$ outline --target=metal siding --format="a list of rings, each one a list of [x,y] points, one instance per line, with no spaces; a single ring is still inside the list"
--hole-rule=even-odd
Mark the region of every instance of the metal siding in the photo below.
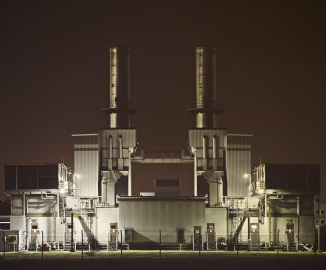
[[[243,176],[246,174],[251,174],[251,136],[246,136],[236,135],[238,136],[231,135],[227,135],[227,178],[228,196],[233,196],[238,197],[247,196],[248,191],[248,187],[250,183],[250,177],[246,178]]]
[[[137,231],[144,231],[173,230],[177,228],[184,228],[189,231],[193,230],[193,226],[205,226],[205,205],[204,201],[120,201],[120,225],[124,224],[124,228],[132,228]]]
[[[100,130],[99,131],[99,144],[101,148],[108,148],[109,146],[109,139],[110,135],[112,136],[113,148],[119,148],[119,138],[120,134],[122,136],[122,140],[123,148],[136,147],[136,130],[134,129],[102,129]]]
[[[74,149],[75,147],[74,156],[74,172],[77,176],[75,178],[75,183],[78,189],[78,196],[98,196],[98,135],[74,135]]]
[[[225,147],[225,137],[227,133],[227,129],[190,129],[189,132],[189,146],[192,147],[198,147],[202,148],[203,146],[202,137],[205,136],[209,139],[206,140],[206,147],[208,148],[212,148],[213,146],[213,137],[215,134],[216,138],[216,147]]]

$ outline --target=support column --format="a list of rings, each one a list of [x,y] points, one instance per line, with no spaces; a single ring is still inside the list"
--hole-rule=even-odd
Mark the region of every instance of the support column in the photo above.
[[[194,152],[194,196],[197,196],[197,160],[196,149]]]
[[[214,135],[212,139],[213,141],[213,159],[216,159],[216,136]]]
[[[131,166],[132,168],[131,157],[131,149],[129,149],[129,165],[128,180],[128,196],[131,196],[132,194],[132,170]]]

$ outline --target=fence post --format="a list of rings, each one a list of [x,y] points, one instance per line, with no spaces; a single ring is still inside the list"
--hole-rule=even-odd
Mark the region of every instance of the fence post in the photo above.
[[[278,238],[277,251],[277,261],[279,258],[279,231],[281,230],[278,230]]]
[[[206,235],[206,239],[207,249],[208,252],[208,232]]]
[[[161,259],[161,230],[159,230],[160,234],[160,261]]]
[[[120,242],[121,240],[121,261],[122,259],[122,230],[120,230],[121,235],[120,240],[121,238]]]
[[[193,236],[191,236],[191,240],[193,244],[193,250],[195,250],[194,247],[195,247],[194,244]]]
[[[218,251],[218,238],[216,233],[216,251]]]
[[[43,261],[43,229],[42,232],[42,246],[41,244],[42,252],[42,263]]]
[[[199,248],[198,246],[199,252],[199,259],[200,261],[200,257],[201,243],[202,237],[203,236],[199,235]]]
[[[83,260],[83,230],[81,230],[82,246],[82,262]]]
[[[4,260],[5,262],[5,257],[6,243],[6,237],[4,232],[3,236],[4,234]]]
[[[237,246],[236,244],[237,248],[237,263],[238,261],[238,240],[239,234],[237,234]]]

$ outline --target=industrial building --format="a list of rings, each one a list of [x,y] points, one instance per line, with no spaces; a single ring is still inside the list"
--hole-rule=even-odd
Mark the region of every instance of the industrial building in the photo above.
[[[120,241],[126,248],[159,247],[185,249],[218,249],[233,250],[235,245],[250,250],[258,250],[281,246],[287,249],[310,249],[310,245],[315,243],[315,218],[313,197],[320,192],[320,164],[261,164],[251,173],[251,134],[232,134],[225,128],[218,127],[218,115],[224,113],[224,103],[217,101],[216,84],[216,48],[211,46],[196,47],[196,100],[188,103],[188,111],[196,127],[189,129],[188,149],[172,152],[167,151],[159,152],[138,150],[136,129],[130,127],[130,116],[139,110],[130,102],[130,49],[125,46],[110,47],[110,79],[109,100],[102,103],[101,108],[109,126],[93,134],[74,134],[74,172],[70,171],[64,164],[5,164],[5,193],[11,197],[12,207],[10,218],[10,230],[5,234],[17,236],[16,244],[18,249],[36,250],[41,242],[41,237],[55,248],[72,249],[81,244],[82,238],[90,249],[116,249]],[[132,163],[163,164],[181,164],[190,163],[194,165],[193,196],[180,196],[182,179],[170,179],[153,179],[153,193],[145,192],[135,197],[132,190]],[[8,249],[14,244],[8,243]]]

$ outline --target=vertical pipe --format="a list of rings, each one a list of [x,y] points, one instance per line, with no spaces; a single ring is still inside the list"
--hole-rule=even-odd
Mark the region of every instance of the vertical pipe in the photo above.
[[[318,251],[320,251],[320,206],[319,201],[320,203],[319,195],[318,193]]]
[[[112,141],[112,137],[110,134],[109,141],[109,158],[112,159],[113,157],[113,146]]]
[[[197,196],[197,158],[196,149],[194,152],[194,196]]]
[[[75,251],[74,248],[74,240],[73,233],[74,229],[73,218],[73,213],[71,213],[71,248],[70,252],[74,252]]]
[[[22,214],[23,218],[25,216],[26,204],[25,206],[26,200],[25,193],[23,193],[22,196]]]
[[[102,179],[102,203],[105,203],[103,204],[107,203],[107,180],[103,174]]]
[[[250,249],[250,217],[249,215],[247,221],[248,219],[247,223],[248,221],[248,252]]]
[[[129,149],[129,166],[128,170],[129,168],[128,179],[128,196],[131,196],[132,192],[132,170],[131,155],[131,149]]]
[[[54,242],[56,242],[56,201],[54,204]]]
[[[43,229],[42,231],[42,246],[41,244],[42,252],[42,263],[43,261],[43,249],[44,251],[43,242]]]
[[[206,143],[205,136],[202,137],[203,151],[203,159],[206,159]]]
[[[268,202],[269,206],[269,247],[271,243],[271,201]]]
[[[216,159],[216,136],[214,135],[212,139],[213,141],[213,159]]]
[[[267,226],[268,226],[267,217],[268,212],[267,211],[267,195],[265,192],[265,250],[267,247],[267,238],[266,240],[268,231]]]
[[[119,135],[119,158],[122,159],[123,158],[122,143],[122,135]]]

